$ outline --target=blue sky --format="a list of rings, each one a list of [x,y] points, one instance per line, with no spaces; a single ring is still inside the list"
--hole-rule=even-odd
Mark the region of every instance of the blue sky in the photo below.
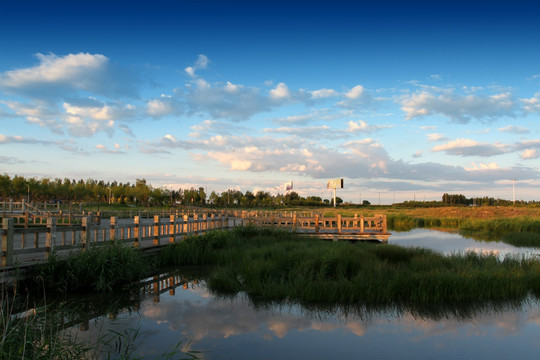
[[[517,199],[540,200],[540,39],[539,4],[522,1],[378,1],[366,2],[270,1],[246,2],[236,1],[1,1],[0,21],[0,172],[13,176],[132,181],[143,177],[155,187],[178,188],[205,186],[208,192],[234,188],[245,192],[263,190],[276,194],[282,184],[292,179],[295,192],[329,198],[327,179],[345,178],[345,188],[337,194],[347,201],[367,200],[383,204],[413,200],[440,200],[443,192],[512,199],[514,179]]]

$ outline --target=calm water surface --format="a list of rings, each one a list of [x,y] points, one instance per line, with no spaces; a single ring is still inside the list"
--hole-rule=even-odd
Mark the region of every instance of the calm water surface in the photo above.
[[[227,299],[217,298],[210,294],[203,281],[190,281],[185,285],[158,294],[150,284],[141,291],[134,307],[130,311],[122,310],[114,316],[102,316],[91,321],[89,329],[79,332],[80,338],[93,338],[110,330],[140,329],[135,341],[138,345],[137,355],[147,359],[153,359],[181,341],[186,344],[190,341],[190,349],[205,351],[202,359],[508,359],[512,358],[537,359],[540,348],[540,304],[532,300],[526,303],[495,305],[477,304],[451,309],[331,309],[306,309],[299,306],[256,306],[242,295]],[[446,253],[471,250],[483,252],[493,251],[503,255],[509,251],[505,244],[481,242],[462,238],[458,235],[425,230],[415,230],[405,233],[395,233],[388,242],[408,246],[427,246]]]

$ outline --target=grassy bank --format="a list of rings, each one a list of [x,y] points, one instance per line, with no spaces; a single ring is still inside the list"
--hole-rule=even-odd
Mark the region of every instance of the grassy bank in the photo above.
[[[198,264],[215,265],[215,270],[208,280],[211,290],[224,294],[235,294],[244,290],[251,298],[277,301],[288,300],[302,303],[369,304],[460,302],[460,301],[505,300],[524,299],[529,293],[540,294],[540,261],[510,258],[501,261],[491,255],[480,255],[471,253],[446,257],[429,250],[402,248],[390,245],[334,243],[304,238],[270,229],[243,228],[232,232],[215,232],[204,236],[194,237],[163,250],[162,258],[165,262],[186,265]]]

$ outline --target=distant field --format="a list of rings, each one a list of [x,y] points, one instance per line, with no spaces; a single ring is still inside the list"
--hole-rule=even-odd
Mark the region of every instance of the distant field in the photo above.
[[[508,218],[525,217],[540,218],[540,207],[497,207],[493,206],[489,207],[456,207],[416,208],[405,208],[383,207],[380,208],[370,207],[355,209],[322,209],[323,212],[329,214],[338,212],[343,215],[349,215],[354,216],[354,213],[369,216],[376,213],[390,215],[403,215],[415,218],[445,218],[468,219],[489,219]]]

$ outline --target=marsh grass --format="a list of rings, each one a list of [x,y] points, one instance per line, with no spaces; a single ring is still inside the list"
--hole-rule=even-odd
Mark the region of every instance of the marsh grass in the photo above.
[[[64,319],[65,313],[62,308],[51,312],[46,306],[33,307],[27,302],[19,304],[18,295],[10,296],[3,288],[0,318],[0,359],[85,359],[91,348],[77,342],[71,333],[59,331]],[[20,311],[21,306],[28,310]]]
[[[48,261],[38,266],[33,270],[32,279],[38,279],[38,285],[42,286],[49,291],[62,292],[75,292],[94,291],[101,292],[108,291],[144,277],[150,273],[157,267],[153,258],[145,256],[137,249],[123,245],[117,242],[113,242],[109,244],[91,248],[87,250],[71,254],[65,258],[61,258],[53,252]]]
[[[210,289],[218,294],[233,294],[244,292],[256,300],[279,301],[292,301],[308,304],[313,303],[362,304],[423,303],[512,300],[523,299],[532,293],[538,293],[540,285],[540,263],[534,260],[512,257],[500,260],[494,255],[482,255],[474,253],[456,254],[446,257],[430,250],[364,243],[351,244],[343,242],[335,243],[303,238],[294,234],[266,229],[245,228],[229,232],[221,232],[190,238],[186,242],[174,245],[165,251],[167,259],[177,258],[180,264],[204,264],[217,266],[207,280]]]
[[[517,247],[531,247],[540,248],[540,233],[529,233],[517,232],[513,232],[503,236],[502,241]]]

